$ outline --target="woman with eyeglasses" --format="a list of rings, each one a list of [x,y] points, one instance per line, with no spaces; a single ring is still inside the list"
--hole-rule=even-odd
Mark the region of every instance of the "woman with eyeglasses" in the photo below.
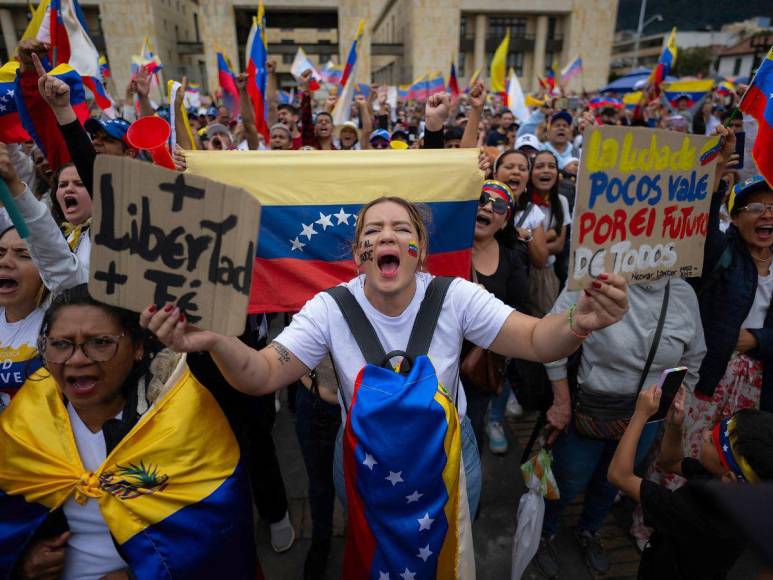
[[[478,283],[504,303],[523,311],[528,295],[528,259],[525,253],[516,249],[516,233],[513,220],[515,200],[509,187],[500,181],[488,180],[483,183],[476,219],[472,256],[473,281]],[[508,385],[496,397],[463,377],[463,386],[467,397],[468,413],[478,442],[483,442],[484,418],[487,408],[492,402],[489,420],[486,426],[491,452],[499,454],[507,453],[508,443],[503,426],[504,410],[510,390]],[[462,361],[473,346],[472,343],[466,341],[462,348]]]
[[[57,578],[86,580],[173,577],[205,578],[218,573],[230,578],[257,578],[249,487],[234,435],[213,397],[195,380],[187,367],[186,357],[161,350],[140,326],[137,314],[94,301],[83,284],[57,295],[45,314],[38,342],[45,367],[30,378],[0,419],[0,563],[0,578]]]

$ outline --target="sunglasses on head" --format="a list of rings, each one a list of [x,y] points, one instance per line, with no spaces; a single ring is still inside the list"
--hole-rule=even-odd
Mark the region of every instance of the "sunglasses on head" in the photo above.
[[[485,192],[482,192],[479,201],[479,206],[483,207],[487,205],[491,202],[494,213],[504,215],[509,212],[509,207],[506,201],[498,196],[493,196]]]

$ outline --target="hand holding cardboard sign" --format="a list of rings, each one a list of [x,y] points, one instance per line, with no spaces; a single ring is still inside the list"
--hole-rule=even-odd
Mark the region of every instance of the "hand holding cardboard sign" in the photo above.
[[[154,305],[148,307],[140,314],[140,325],[150,331],[168,348],[175,352],[182,353],[206,351],[210,350],[219,337],[217,333],[202,330],[188,324],[185,316],[180,309],[172,304],[167,304],[163,308],[159,308]]]
[[[574,312],[574,322],[575,330],[581,334],[586,334],[592,331],[605,328],[622,319],[628,309],[627,282],[623,276],[601,273],[589,288],[583,291]]]

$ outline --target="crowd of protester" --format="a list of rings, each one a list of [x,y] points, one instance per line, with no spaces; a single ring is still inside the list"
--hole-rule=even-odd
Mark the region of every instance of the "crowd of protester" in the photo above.
[[[309,484],[313,536],[303,577],[324,578],[332,540],[334,500],[347,504],[341,455],[342,421],[363,359],[330,294],[319,293],[298,312],[284,314],[284,330],[269,344],[268,327],[279,315],[250,315],[239,339],[190,330],[175,305],[151,305],[141,316],[98,303],[87,294],[94,165],[97,154],[146,158],[127,141],[128,127],[140,116],[174,114],[179,145],[173,153],[177,170],[186,170],[185,150],[329,150],[478,148],[485,178],[475,221],[470,280],[452,282],[430,352],[439,376],[455,401],[461,427],[465,495],[471,521],[477,516],[483,478],[479,450],[485,443],[493,454],[509,453],[505,417],[536,411],[546,420],[560,500],[548,500],[536,565],[547,578],[561,575],[561,558],[553,544],[565,506],[584,493],[583,509],[575,533],[590,571],[603,575],[611,566],[598,532],[621,492],[641,504],[631,531],[643,551],[640,578],[721,578],[729,571],[746,545],[719,509],[697,497],[694,481],[762,483],[773,479],[773,374],[773,312],[769,312],[773,283],[773,189],[755,172],[749,155],[743,170],[737,167],[734,132],[746,131],[746,146],[753,144],[753,121],[737,112],[739,94],[711,92],[694,104],[685,96],[672,103],[647,92],[637,107],[591,106],[591,95],[538,94],[528,119],[519,120],[479,81],[457,98],[445,93],[391,107],[378,87],[354,99],[350,121],[335,127],[332,113],[336,98],[316,95],[303,75],[295,103],[278,103],[274,65],[269,66],[268,141],[259,133],[244,74],[236,79],[241,104],[238,116],[216,100],[188,111],[194,144],[182,122],[183,90],[175,102],[155,108],[149,97],[151,76],[142,70],[132,79],[116,119],[93,117],[81,124],[71,108],[67,84],[43,71],[39,58],[49,48],[34,40],[20,43],[21,74],[36,78],[38,95],[54,115],[71,161],[53,168],[34,144],[0,144],[0,172],[30,230],[23,239],[4,212],[0,213],[0,358],[4,361],[0,384],[0,438],[26,426],[12,402],[21,391],[38,388],[30,376],[46,375],[45,388],[65,402],[77,450],[85,469],[94,471],[158,399],[179,381],[178,367],[186,366],[217,402],[241,450],[250,496],[277,552],[289,550],[296,539],[272,434],[277,408],[275,392],[287,386]],[[702,278],[627,286],[621,277],[604,273],[583,293],[564,289],[583,129],[592,125],[642,126],[707,135],[719,133],[724,139],[710,211]],[[424,269],[429,234],[414,203],[400,198],[380,198],[359,211],[353,247],[389,247],[396,274],[385,281],[380,259],[361,260],[359,276],[346,284],[378,332],[387,352],[403,348],[433,278]],[[54,508],[10,565],[13,578],[141,578],[92,503],[70,498]],[[688,367],[682,390],[664,423],[646,423],[661,395],[653,386],[665,368]],[[504,384],[481,385],[457,370],[476,347],[501,355]],[[631,410],[626,430],[602,438],[587,431],[613,410]],[[226,453],[224,442],[212,440],[210,454]],[[730,449],[717,438],[717,428],[729,431]],[[4,477],[8,455],[0,455],[0,484]],[[10,545],[4,535],[0,512],[0,547]],[[418,239],[419,254],[406,247]],[[237,542],[229,535],[211,541]]]

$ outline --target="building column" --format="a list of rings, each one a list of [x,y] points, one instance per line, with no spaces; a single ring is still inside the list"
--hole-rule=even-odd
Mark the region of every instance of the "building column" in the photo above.
[[[9,9],[0,9],[0,26],[2,30],[2,34],[9,60],[13,57],[17,44],[17,40],[11,13]]]
[[[532,79],[532,86],[535,90],[539,85],[537,77],[545,75],[545,56],[548,25],[548,15],[541,15],[537,17],[537,22],[534,49],[534,63]]]
[[[486,51],[485,47],[486,43],[487,25],[487,16],[484,14],[477,14],[475,18],[474,54],[473,55],[473,69],[467,73],[468,81],[474,71],[481,67],[484,67],[486,62]]]

